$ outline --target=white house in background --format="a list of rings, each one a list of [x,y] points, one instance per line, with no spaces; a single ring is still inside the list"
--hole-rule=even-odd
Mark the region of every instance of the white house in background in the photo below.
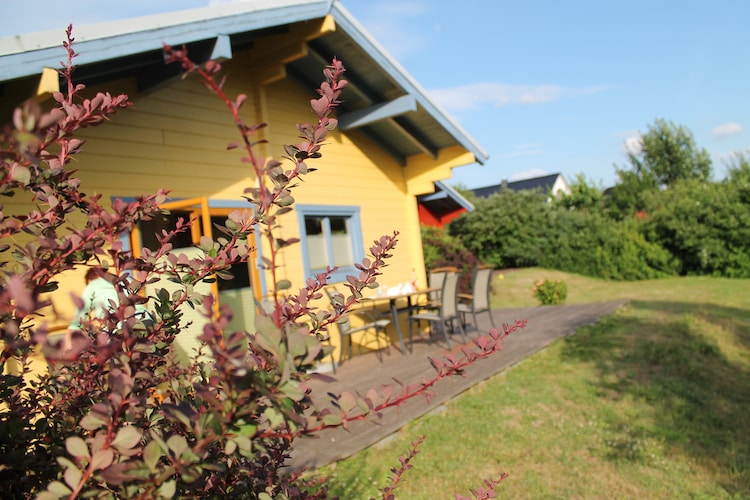
[[[570,188],[561,173],[550,174],[550,175],[509,182],[504,180],[499,184],[472,189],[473,194],[479,198],[485,198],[504,189],[509,189],[516,192],[526,190],[532,190],[539,189],[544,193],[549,195],[570,194]]]

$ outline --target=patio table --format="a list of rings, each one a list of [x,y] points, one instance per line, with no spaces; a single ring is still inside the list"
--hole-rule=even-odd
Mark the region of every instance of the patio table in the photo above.
[[[393,295],[388,295],[377,297],[364,297],[361,301],[362,305],[367,302],[375,303],[389,301],[389,308],[396,331],[400,342],[402,355],[406,355],[407,349],[402,330],[399,321],[399,313],[411,311],[415,306],[412,302],[412,298],[427,294],[431,292],[440,291],[440,288],[427,288],[405,293],[401,293]],[[407,299],[407,306],[399,308],[397,302],[401,299]]]

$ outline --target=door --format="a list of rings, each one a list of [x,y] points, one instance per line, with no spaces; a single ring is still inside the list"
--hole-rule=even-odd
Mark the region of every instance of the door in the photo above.
[[[189,231],[180,234],[172,240],[173,248],[172,253],[183,254],[192,258],[200,255],[202,251],[195,247],[201,236],[212,237],[213,223],[223,224],[232,208],[210,208],[207,198],[196,198],[161,204],[162,208],[169,210],[169,214],[158,220],[141,222],[137,230],[133,232],[131,241],[135,256],[139,256],[142,248],[154,248],[159,245],[156,236],[163,229],[167,230],[174,229],[179,218],[186,220],[195,219]],[[256,302],[259,298],[259,287],[254,287],[252,283],[259,283],[258,270],[251,264],[257,260],[254,249],[246,262],[238,264],[229,269],[234,278],[230,280],[218,279],[213,284],[201,283],[194,288],[196,292],[205,295],[211,294],[219,299],[214,315],[220,307],[226,305],[233,311],[234,317],[228,328],[234,330],[238,329],[249,330],[253,328]],[[184,314],[181,323],[182,330],[175,342],[175,349],[179,359],[186,361],[194,356],[199,345],[198,339],[207,320],[201,313],[184,303],[179,310]],[[150,289],[166,288],[170,293],[177,290],[177,285],[166,280],[161,280],[149,286]]]

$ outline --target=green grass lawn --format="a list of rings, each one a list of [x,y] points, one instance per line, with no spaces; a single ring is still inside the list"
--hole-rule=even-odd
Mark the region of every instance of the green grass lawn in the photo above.
[[[585,328],[451,401],[443,410],[414,421],[393,439],[320,471],[330,477],[331,493],[345,499],[379,497],[379,489],[388,484],[389,471],[419,435],[428,436],[410,471],[403,477],[396,496],[409,499],[452,498],[482,485],[482,480],[506,472],[510,475],[497,490],[501,498],[750,498],[750,280],[683,278],[627,283],[609,282],[541,269],[510,270],[494,283],[496,307],[535,306],[530,290],[537,279],[565,279],[569,289],[568,304],[629,298],[630,304],[595,325]]]

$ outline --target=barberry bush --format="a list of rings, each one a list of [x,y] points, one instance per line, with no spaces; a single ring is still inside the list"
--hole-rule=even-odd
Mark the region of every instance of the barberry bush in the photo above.
[[[328,407],[313,407],[307,383],[315,366],[331,350],[323,344],[329,326],[349,310],[376,281],[396,245],[398,234],[386,235],[371,244],[369,257],[358,265],[359,275],[346,278],[346,294],[336,295],[329,311],[315,306],[334,268],[308,279],[302,289],[292,293],[288,282],[278,278],[276,260],[280,249],[296,242],[279,238],[279,216],[293,209],[293,184],[313,170],[307,162],[319,159],[327,134],[337,126],[333,115],[346,84],[343,64],[334,58],[311,106],[317,122],[298,126],[300,143],[285,147],[285,163],[255,156],[255,132],[264,125],[246,125],[239,115],[245,96],[228,97],[215,77],[222,69],[216,61],[196,66],[184,50],[165,46],[166,59],[201,79],[207,88],[225,102],[241,140],[228,145],[244,149],[245,159],[261,182],[245,191],[249,209],[235,211],[217,228],[220,238],[200,240],[198,258],[178,257],[171,253],[173,237],[189,229],[191,221],[181,220],[173,230],[159,234],[160,248],[135,257],[121,242],[136,224],[162,216],[160,205],[170,194],[164,190],[105,208],[98,196],[86,196],[70,163],[85,145],[75,136],[81,128],[104,125],[110,116],[131,106],[127,96],[102,93],[85,99],[85,85],[74,83],[74,40],[69,26],[64,44],[68,60],[60,72],[68,88],[54,95],[55,106],[44,112],[34,100],[21,104],[0,134],[0,195],[31,198],[35,209],[20,214],[0,210],[0,316],[0,365],[0,477],[4,497],[48,499],[90,497],[143,498],[326,498],[325,484],[283,473],[296,437],[356,420],[371,419],[413,397],[429,396],[433,384],[500,350],[503,338],[526,323],[520,321],[478,338],[462,355],[430,360],[437,373],[421,382],[359,394],[332,395]],[[68,349],[50,335],[46,309],[64,271],[102,265],[113,278],[119,303],[99,319],[84,321]],[[254,331],[230,330],[231,310],[215,308],[215,298],[196,293],[196,284],[230,276],[231,265],[247,261],[254,230],[269,242],[270,253],[264,263],[273,285],[272,310],[258,309]],[[180,309],[184,304],[197,309],[206,317],[198,354],[188,363],[178,362],[171,345],[186,325]],[[390,498],[416,452],[416,443],[382,495]],[[473,493],[476,498],[488,498],[503,475]],[[32,369],[32,359],[41,354],[46,362],[45,370]],[[158,286],[162,279],[175,285],[170,292]],[[135,313],[146,308],[148,317]]]
[[[451,266],[460,270],[459,291],[467,294],[472,293],[472,282],[475,269],[483,263],[471,252],[467,249],[459,239],[449,234],[444,228],[421,225],[421,234],[425,266],[428,271],[433,268]]]

